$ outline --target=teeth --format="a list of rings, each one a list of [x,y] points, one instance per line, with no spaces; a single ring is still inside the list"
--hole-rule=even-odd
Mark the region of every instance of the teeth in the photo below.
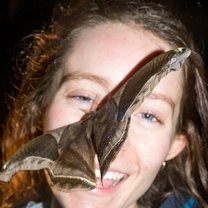
[[[115,185],[126,175],[121,173],[108,171],[104,176],[103,179],[109,179],[114,180],[113,185]],[[97,178],[101,178],[100,174],[100,170],[96,169],[95,171],[96,175]]]
[[[101,170],[95,169],[95,173],[97,178],[101,178],[100,171]]]

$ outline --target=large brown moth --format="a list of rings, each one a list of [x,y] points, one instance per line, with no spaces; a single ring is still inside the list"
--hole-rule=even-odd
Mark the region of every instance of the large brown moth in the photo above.
[[[86,188],[91,189],[96,187],[95,162],[95,156],[97,155],[100,168],[101,178],[104,176],[110,164],[116,156],[126,138],[132,112],[142,103],[145,97],[149,95],[162,78],[172,71],[181,69],[184,61],[190,55],[191,51],[186,48],[178,48],[161,54],[154,58],[133,74],[113,95],[101,108],[88,114],[84,120],[72,124],[47,132],[40,136],[32,140],[17,151],[3,167],[0,173],[0,181],[8,182],[15,173],[21,170],[36,170],[45,169],[48,173],[52,185],[58,189],[63,191],[67,191],[82,188]]]

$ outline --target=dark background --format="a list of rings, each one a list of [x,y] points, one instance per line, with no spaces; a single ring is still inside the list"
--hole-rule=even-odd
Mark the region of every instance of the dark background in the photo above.
[[[5,119],[8,112],[8,95],[13,93],[14,89],[12,85],[13,84],[12,77],[13,75],[11,65],[11,59],[15,45],[20,39],[28,34],[34,30],[41,29],[43,25],[47,22],[50,15],[52,9],[57,0],[1,0],[0,7],[0,125],[2,125]],[[208,61],[208,0],[154,0],[153,1],[161,3],[167,5],[175,14],[181,18],[188,28],[194,35],[195,40],[198,42],[201,52],[207,67]]]

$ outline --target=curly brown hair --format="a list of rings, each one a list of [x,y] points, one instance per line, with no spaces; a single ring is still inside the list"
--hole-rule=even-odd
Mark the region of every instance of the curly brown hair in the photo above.
[[[190,33],[186,29],[183,24],[161,5],[133,0],[81,0],[79,1],[71,1],[71,4],[64,3],[58,4],[54,11],[51,22],[40,31],[35,32],[23,39],[20,43],[20,50],[16,57],[15,68],[21,72],[22,82],[19,88],[17,97],[12,104],[13,109],[9,114],[8,120],[4,129],[4,135],[2,145],[3,149],[2,164],[21,146],[33,138],[43,133],[43,119],[45,112],[52,100],[54,95],[58,89],[63,73],[61,66],[64,55],[72,50],[81,31],[87,28],[109,22],[126,24],[141,28],[151,32],[156,36],[164,40],[174,48],[179,47],[187,47],[194,51],[186,64],[185,84],[182,105],[177,132],[185,135],[188,141],[186,147],[180,155],[168,162],[167,166],[160,171],[150,189],[138,200],[138,204],[142,207],[149,208],[158,207],[168,194],[173,194],[177,195],[182,193],[194,196],[203,207],[208,207],[208,175],[207,171],[208,163],[208,156],[207,152],[208,144],[208,131],[207,127],[208,119],[208,96],[205,81],[205,68],[201,57]],[[29,199],[45,201],[49,196],[50,192],[47,187],[45,177],[42,171],[24,171],[16,174],[12,179],[10,183],[0,183],[0,203],[1,207],[17,207],[27,202]]]

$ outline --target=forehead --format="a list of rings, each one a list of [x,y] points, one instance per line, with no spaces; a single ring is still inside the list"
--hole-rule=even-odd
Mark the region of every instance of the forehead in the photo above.
[[[172,48],[168,43],[162,40],[151,33],[141,28],[126,25],[122,24],[109,23],[96,26],[92,28],[85,28],[81,33],[75,42],[73,50],[69,52],[66,56],[65,60],[66,68],[70,68],[70,71],[77,70],[84,70],[88,71],[91,70],[91,72],[96,74],[104,72],[110,71],[113,76],[121,80],[123,79],[128,72],[134,68],[137,64],[143,65],[148,59],[152,58],[153,54],[164,51],[166,51]]]
[[[138,27],[130,25],[108,23],[96,26],[92,28],[85,28],[77,39],[72,52],[67,55],[65,61],[65,67],[68,73],[88,73],[102,78],[107,81],[109,91],[119,84],[134,68],[136,66],[142,65],[152,58],[153,54],[173,49],[167,42],[159,38],[150,32]],[[180,94],[173,91],[181,91],[181,72],[176,72],[169,75],[162,80],[161,84],[156,87],[154,91],[161,91],[165,93],[172,93],[176,96]],[[172,81],[176,84],[175,88],[172,83],[170,87],[168,87]],[[168,89],[170,88],[174,88],[174,90]]]
[[[90,28],[85,28],[80,32],[79,36],[75,45],[77,49],[81,48],[86,47],[92,43],[97,45],[95,46],[100,49],[105,55],[109,54],[109,49],[111,49],[111,54],[119,55],[119,49],[122,53],[121,48],[126,48],[127,52],[131,48],[139,53],[138,48],[146,46],[145,48],[151,50],[157,49],[166,50],[170,49],[171,47],[167,42],[159,38],[151,32],[144,29],[138,25],[138,26],[131,24],[128,25],[120,23],[104,23]]]

